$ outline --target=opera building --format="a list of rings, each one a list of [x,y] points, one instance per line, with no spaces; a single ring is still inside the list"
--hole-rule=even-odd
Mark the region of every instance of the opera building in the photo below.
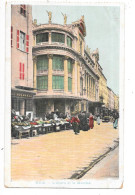
[[[93,112],[99,100],[99,84],[98,67],[94,60],[96,60],[97,55],[95,54],[91,55],[85,44],[86,29],[83,15],[81,19],[71,24],[66,24],[66,22],[62,25],[58,24],[54,24],[49,20],[48,24],[44,24],[38,25],[36,20],[34,20],[33,27],[33,45],[32,49],[33,61],[33,82],[36,95],[34,97],[33,103],[34,108],[33,112],[34,116],[40,117],[46,113],[53,112],[57,110],[60,112],[67,114],[66,113],[73,115],[77,114],[82,111]]]

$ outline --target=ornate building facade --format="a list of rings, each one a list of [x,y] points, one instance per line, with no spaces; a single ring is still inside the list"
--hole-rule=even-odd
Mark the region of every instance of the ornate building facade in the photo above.
[[[108,87],[107,86],[108,90],[108,109],[111,111],[113,111],[115,107],[114,104],[114,92],[111,90],[113,89],[111,89]]]
[[[64,113],[77,114],[82,111],[91,112],[95,112],[90,105],[95,105],[99,100],[99,76],[94,62],[85,48],[85,43],[86,29],[84,19],[83,17],[77,21],[67,25],[64,19],[64,25],[56,24],[51,23],[51,16],[48,24],[37,25],[36,20],[33,24],[33,50],[32,48],[33,57],[34,77],[33,75],[34,82],[34,86],[36,95],[34,97],[34,115],[41,116],[45,113],[52,112],[58,110]]]
[[[103,72],[103,70],[100,64],[99,63],[99,52],[97,48],[96,50],[91,53],[90,55],[94,62],[96,69],[96,71],[99,77],[99,103],[100,101],[99,108],[100,112],[102,112],[101,106],[104,105],[104,109],[107,108],[108,108],[108,95],[107,84],[107,80]]]

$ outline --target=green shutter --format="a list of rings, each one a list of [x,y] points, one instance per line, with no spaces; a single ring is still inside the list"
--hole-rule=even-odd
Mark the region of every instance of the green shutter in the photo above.
[[[37,61],[37,70],[41,71],[46,70],[48,70],[48,60],[47,56],[38,56]]]
[[[54,89],[62,89],[60,90],[64,89],[64,77],[62,76],[53,76],[53,80],[52,87]]]
[[[36,37],[36,43],[44,42],[48,42],[48,33],[40,33],[42,34],[37,34]]]
[[[67,38],[67,46],[72,47],[72,40],[68,35]]]
[[[64,61],[62,56],[53,56],[53,70],[64,70]]]
[[[48,89],[48,76],[38,76],[37,79],[37,89],[41,90],[42,89]]]
[[[68,77],[68,91],[72,91],[72,78]]]
[[[65,41],[65,35],[60,33],[51,33],[51,36],[52,42],[57,42],[64,43]]]

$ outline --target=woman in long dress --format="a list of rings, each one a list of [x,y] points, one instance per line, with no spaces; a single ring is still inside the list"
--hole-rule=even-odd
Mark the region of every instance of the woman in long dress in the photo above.
[[[79,134],[80,132],[79,126],[80,120],[76,117],[72,117],[71,122],[73,129],[75,134]]]
[[[119,115],[118,113],[115,113],[113,117],[114,117],[113,128],[116,129],[117,129],[118,125],[118,121]]]
[[[98,113],[97,118],[97,124],[100,125],[100,115]]]
[[[94,119],[92,114],[90,114],[89,121],[89,125],[90,129],[93,129],[94,125]]]

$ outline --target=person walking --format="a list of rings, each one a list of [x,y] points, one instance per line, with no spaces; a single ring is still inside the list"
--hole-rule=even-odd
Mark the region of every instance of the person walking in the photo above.
[[[87,119],[86,114],[87,113],[83,112],[79,114],[78,117],[80,121],[80,129],[84,131],[88,131],[89,127],[88,123],[87,125]]]
[[[97,124],[100,125],[100,116],[101,115],[97,114]]]
[[[114,119],[113,124],[113,128],[116,129],[117,129],[118,126],[118,122],[119,114],[115,112],[113,117]]]
[[[89,121],[89,125],[90,129],[93,129],[94,125],[94,119],[92,114],[90,114]]]
[[[80,133],[79,125],[80,121],[77,117],[72,117],[71,122],[74,132],[76,135]]]

